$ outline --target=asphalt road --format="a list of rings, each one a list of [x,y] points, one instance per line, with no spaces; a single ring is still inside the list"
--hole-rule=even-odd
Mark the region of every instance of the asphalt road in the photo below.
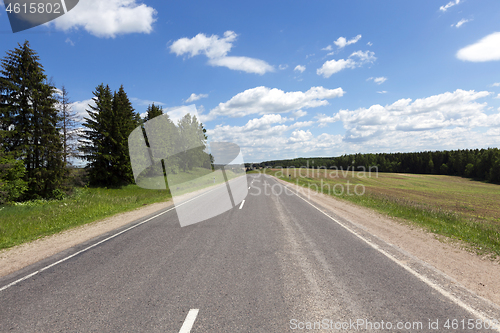
[[[492,332],[488,330],[467,329],[468,319],[478,319],[477,303],[469,309],[462,297],[458,300],[419,276],[424,270],[416,273],[397,263],[381,251],[381,246],[372,245],[298,196],[285,191],[275,180],[259,175],[248,175],[249,192],[244,201],[236,200],[234,207],[205,221],[181,227],[176,212],[171,210],[155,218],[144,218],[115,232],[143,223],[45,270],[41,269],[110,237],[110,233],[0,279],[0,289],[34,272],[40,272],[0,291],[0,332],[249,332],[355,332],[359,331],[388,332]],[[219,195],[226,193],[219,188],[205,195],[210,200],[193,198],[183,206],[184,212],[216,209]],[[446,319],[457,319],[460,327],[464,319],[466,329],[445,328]],[[307,330],[307,325],[321,322],[323,329]]]

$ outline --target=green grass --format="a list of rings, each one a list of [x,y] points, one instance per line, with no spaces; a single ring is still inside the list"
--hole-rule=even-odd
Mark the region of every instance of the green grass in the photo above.
[[[131,185],[118,189],[94,188],[77,188],[72,196],[62,200],[29,202],[18,205],[0,207],[0,249],[7,248],[66,230],[70,228],[88,223],[123,212],[133,210],[144,205],[165,201],[171,198],[169,191],[152,190],[142,189],[135,185]]]
[[[309,187],[314,191],[317,187],[322,192],[359,205],[370,208],[392,217],[403,219],[408,223],[419,226],[433,233],[461,241],[470,249],[479,254],[487,254],[493,257],[500,256],[500,186],[458,177],[431,175],[418,175],[383,173],[369,175],[365,173],[344,174],[333,171],[303,170],[301,176],[298,169],[290,169],[283,172],[274,170],[265,172],[279,178],[302,186]],[[362,195],[353,195],[356,184],[359,192],[364,188],[366,192]],[[336,194],[333,190],[336,184],[340,184],[336,188]],[[345,191],[340,194],[341,185]],[[351,195],[347,194],[348,187]]]

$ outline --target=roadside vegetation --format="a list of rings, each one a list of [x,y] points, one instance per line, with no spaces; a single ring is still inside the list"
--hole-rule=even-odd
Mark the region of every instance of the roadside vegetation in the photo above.
[[[469,249],[481,255],[489,255],[496,259],[500,254],[500,186],[455,176],[384,173],[343,172],[334,170],[298,169],[269,170],[265,173],[274,175],[283,180],[316,190],[359,205],[373,209],[388,216],[403,219],[430,232],[463,242]]]
[[[160,175],[161,181],[172,174],[178,183],[196,176],[200,167],[209,168],[212,158],[205,150],[207,137],[203,126],[194,115],[186,114],[175,124],[161,108],[153,104],[148,107],[144,120],[133,107],[123,86],[114,91],[104,83],[99,84],[93,93],[94,105],[88,105],[87,114],[83,120],[74,113],[66,86],[57,88],[45,72],[38,55],[26,41],[0,59],[0,249],[9,247],[36,239],[122,212],[129,211],[144,205],[168,200],[171,196],[169,189],[159,190],[144,189],[136,185],[129,151],[134,147],[135,161],[141,165],[147,165],[143,179],[151,175]],[[155,154],[169,156],[168,163],[164,164],[161,157],[153,159],[148,140],[144,136],[145,122],[162,115],[163,125],[153,136],[163,140],[158,146],[165,148],[154,150]],[[129,137],[135,131],[142,138],[133,145],[129,145]],[[72,163],[79,164],[82,160],[86,162],[85,169],[73,168]]]
[[[145,205],[168,200],[170,196],[170,192],[162,190],[149,190],[140,188],[135,185],[129,185],[121,188],[75,188],[73,194],[61,200],[47,200],[41,199],[12,204],[0,207],[0,249],[7,248],[66,230],[78,226],[111,216],[118,213],[130,211]]]

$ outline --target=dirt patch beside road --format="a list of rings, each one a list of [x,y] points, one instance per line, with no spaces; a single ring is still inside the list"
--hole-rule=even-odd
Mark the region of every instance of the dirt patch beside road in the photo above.
[[[324,194],[311,191],[310,196],[311,201],[331,210],[341,217],[361,226],[370,233],[426,262],[455,280],[459,283],[482,297],[500,305],[500,264],[480,257],[465,250],[457,243],[446,242],[442,236],[440,241],[436,235],[371,210]],[[298,192],[307,191],[307,189],[285,181],[275,178],[276,180]]]
[[[0,251],[0,277],[7,275],[29,265],[86,241],[105,233],[111,231],[136,220],[172,205],[172,200],[166,202],[153,204],[128,212],[115,215],[111,217],[65,231],[55,235],[49,236],[11,248]]]

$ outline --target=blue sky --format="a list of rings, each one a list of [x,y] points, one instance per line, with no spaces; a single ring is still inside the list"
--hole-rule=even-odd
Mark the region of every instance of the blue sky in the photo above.
[[[26,39],[38,53],[47,74],[59,88],[64,83],[74,103],[73,109],[83,116],[97,84],[106,83],[115,91],[123,84],[137,111],[143,113],[150,102],[161,103],[165,110],[194,103],[212,141],[231,141],[240,145],[247,162],[310,156],[336,156],[347,153],[393,152],[498,147],[500,140],[500,4],[497,0],[367,1],[193,1],[81,0],[72,11],[46,25],[13,34],[5,10],[0,10],[0,57]]]

